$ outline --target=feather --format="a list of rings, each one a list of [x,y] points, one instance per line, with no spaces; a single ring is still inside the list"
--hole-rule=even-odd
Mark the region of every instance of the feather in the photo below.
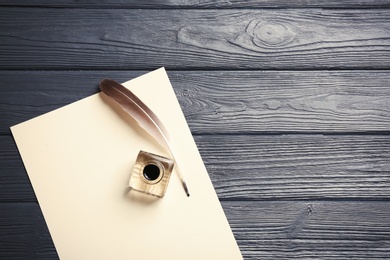
[[[120,105],[122,109],[128,113],[140,126],[142,128],[148,133],[164,148],[170,153],[177,168],[177,163],[175,159],[170,145],[168,132],[156,114],[133,93],[122,85],[115,81],[110,79],[104,79],[99,84],[101,91],[106,95],[111,98]],[[179,170],[177,169],[176,173],[177,172],[181,180],[182,184],[187,196],[191,196],[189,194],[188,188],[184,179]]]

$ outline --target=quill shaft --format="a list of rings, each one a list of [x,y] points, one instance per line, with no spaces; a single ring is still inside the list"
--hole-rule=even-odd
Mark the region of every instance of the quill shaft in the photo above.
[[[177,166],[177,163],[174,156],[170,145],[168,132],[156,114],[133,93],[122,85],[117,82],[113,80],[108,79],[104,79],[99,84],[101,91],[106,95],[111,98],[120,105],[123,110],[127,112],[130,116],[134,118],[137,123],[159,143],[163,147],[168,150],[171,155],[173,160]],[[182,185],[188,197],[189,195],[188,188],[184,179],[178,168],[176,171],[181,179]]]

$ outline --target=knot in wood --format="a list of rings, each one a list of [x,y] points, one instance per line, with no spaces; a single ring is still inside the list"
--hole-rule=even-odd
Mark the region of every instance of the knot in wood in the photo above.
[[[266,105],[268,109],[272,110],[276,110],[280,108],[282,105],[280,101],[276,100],[270,100],[266,102],[265,105]]]
[[[256,24],[253,28],[253,43],[260,47],[265,45],[272,47],[280,47],[292,42],[295,37],[295,33],[291,29],[285,25],[279,22],[275,21],[261,21]]]

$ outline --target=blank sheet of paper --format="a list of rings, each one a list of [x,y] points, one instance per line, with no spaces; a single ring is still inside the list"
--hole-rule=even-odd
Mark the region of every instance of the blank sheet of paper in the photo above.
[[[126,87],[130,89],[153,110],[165,125],[170,135],[171,145],[179,167],[188,185],[191,196],[187,198],[174,168],[165,196],[161,199],[129,189],[128,185],[131,171],[139,151],[141,150],[169,157],[169,155],[126,114],[101,93],[96,94],[51,112],[12,127],[11,129],[60,258],[64,260],[87,259],[220,259],[243,259],[192,136],[164,68],[162,68],[125,83]]]

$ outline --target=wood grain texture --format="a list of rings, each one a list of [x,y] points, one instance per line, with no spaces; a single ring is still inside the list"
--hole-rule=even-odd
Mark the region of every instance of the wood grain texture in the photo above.
[[[390,132],[390,90],[388,86],[390,81],[390,72],[385,71],[222,71],[167,71],[190,128],[194,134],[227,133],[278,133],[312,132],[316,133],[333,132]],[[9,133],[9,127],[13,125],[50,111],[98,92],[98,82],[103,78],[113,78],[119,81],[125,81],[145,73],[145,71],[38,71],[0,71],[3,86],[10,86],[0,90],[0,133],[4,134]]]
[[[290,259],[294,258],[327,259],[386,259],[390,253],[390,228],[388,224],[390,220],[390,202],[349,202],[309,201],[305,202],[293,201],[251,202],[243,201],[222,201],[223,207],[239,246],[245,259]],[[37,203],[4,204],[0,202],[0,259],[58,259],[45,223]]]
[[[314,135],[258,136],[253,135],[235,136],[229,135],[227,136],[200,136],[195,139],[217,192],[221,199],[241,199],[258,200],[287,199],[358,199],[362,198],[375,199],[390,199],[390,136],[330,136]]]
[[[16,203],[12,204],[8,203],[0,203],[0,259],[58,259],[53,243],[40,209],[37,203]]]
[[[319,199],[363,199],[390,200],[390,136],[340,136],[304,135],[268,136],[242,135],[224,135],[220,136],[194,136],[197,144],[220,200],[264,200],[283,199],[296,200]],[[0,136],[0,202],[35,201],[35,197],[12,138],[8,136]]]
[[[311,8],[309,7],[326,8],[386,8],[390,7],[390,1],[386,0],[341,0],[330,0],[326,1],[314,0],[296,0],[292,1],[284,0],[219,0],[215,1],[211,0],[184,0],[151,0],[147,1],[131,0],[58,0],[54,1],[50,0],[20,0],[16,2],[8,0],[0,0],[0,6],[29,6],[48,7],[85,8],[151,8],[155,9],[166,8],[227,8],[225,9],[242,8]]]
[[[282,69],[367,68],[387,69],[390,65],[390,9],[354,10],[295,9],[287,10],[243,10],[239,12],[232,10],[181,10],[61,9],[31,8],[0,8],[0,69],[149,69],[161,66],[182,69]]]
[[[37,201],[32,187],[20,156],[15,143],[11,136],[0,136],[0,202],[12,202],[16,203],[29,201],[30,202],[35,202]]]
[[[225,212],[245,259],[360,259],[384,259],[390,255],[390,239],[389,218],[390,202],[285,202],[281,201],[263,202],[235,202],[223,202]]]

